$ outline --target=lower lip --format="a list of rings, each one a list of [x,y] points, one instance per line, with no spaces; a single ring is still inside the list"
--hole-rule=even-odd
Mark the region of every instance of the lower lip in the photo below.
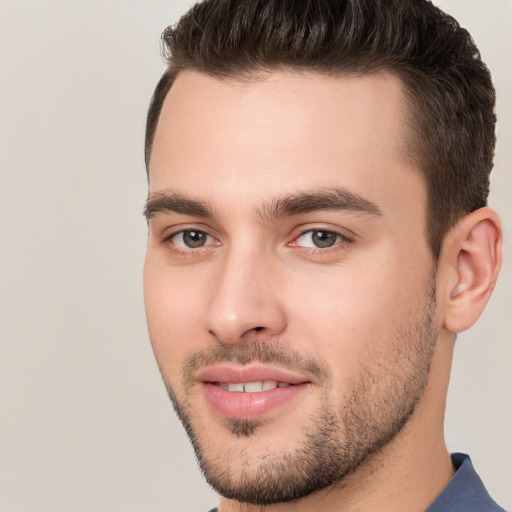
[[[211,383],[203,382],[201,385],[205,398],[216,413],[224,417],[232,419],[253,419],[260,418],[268,413],[272,410],[296,399],[298,395],[309,387],[310,383],[298,384],[266,391],[250,393],[246,392],[231,392]]]

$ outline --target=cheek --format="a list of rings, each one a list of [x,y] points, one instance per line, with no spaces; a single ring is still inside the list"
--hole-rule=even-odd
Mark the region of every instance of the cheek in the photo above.
[[[422,272],[407,270],[395,253],[389,253],[365,262],[360,260],[357,265],[334,267],[327,272],[322,268],[313,275],[305,276],[298,280],[296,289],[288,293],[297,299],[293,302],[289,326],[292,331],[291,340],[300,340],[303,349],[316,351],[330,366],[334,380],[339,383],[338,391],[347,389],[350,381],[360,369],[363,362],[376,358],[378,353],[384,353],[396,343],[397,333],[412,321],[416,313],[422,310],[428,284],[428,267]],[[299,282],[306,279],[309,283]]]
[[[198,338],[201,325],[199,310],[200,298],[195,291],[194,280],[182,275],[174,275],[168,267],[157,262],[148,253],[144,268],[144,298],[149,334],[154,353],[160,368],[171,384],[175,384],[184,359]]]

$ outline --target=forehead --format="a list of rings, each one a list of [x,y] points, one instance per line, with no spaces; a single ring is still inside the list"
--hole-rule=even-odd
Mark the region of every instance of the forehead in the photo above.
[[[254,202],[279,194],[312,187],[341,186],[373,201],[377,199],[393,202],[399,197],[411,194],[411,185],[415,188],[416,200],[424,204],[422,178],[405,156],[406,104],[400,80],[393,75],[385,73],[362,76],[333,77],[312,73],[274,72],[250,80],[216,79],[191,70],[178,75],[165,101],[155,135],[150,164],[150,192],[155,193],[168,189],[176,189],[190,196],[200,195],[210,201],[235,201],[239,196]]]

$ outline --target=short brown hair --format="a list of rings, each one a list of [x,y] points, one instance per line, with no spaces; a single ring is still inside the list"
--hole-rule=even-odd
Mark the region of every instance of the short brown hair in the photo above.
[[[425,0],[206,0],[192,7],[175,26],[168,27],[161,36],[167,69],[156,87],[147,116],[145,155],[148,167],[154,135],[164,100],[178,73],[183,70],[195,70],[218,78],[245,78],[262,71],[285,70],[307,70],[329,75],[368,74],[385,71],[396,74],[402,81],[411,112],[412,127],[410,141],[413,155],[424,176],[428,193],[427,236],[435,259],[439,255],[443,239],[450,228],[464,215],[486,205],[495,144],[495,93],[490,75],[470,35],[451,17]]]

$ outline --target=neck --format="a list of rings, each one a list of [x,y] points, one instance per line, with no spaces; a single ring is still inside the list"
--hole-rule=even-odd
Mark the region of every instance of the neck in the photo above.
[[[453,345],[449,339],[444,339],[441,335],[432,363],[430,379],[420,404],[400,433],[390,442],[368,458],[352,473],[336,484],[316,492],[298,501],[265,506],[245,504],[222,498],[218,512],[308,512],[312,510],[324,512],[361,512],[396,512],[396,510],[407,510],[411,512],[424,512],[442,491],[454,474],[449,453],[445,444],[443,428],[446,397]]]

